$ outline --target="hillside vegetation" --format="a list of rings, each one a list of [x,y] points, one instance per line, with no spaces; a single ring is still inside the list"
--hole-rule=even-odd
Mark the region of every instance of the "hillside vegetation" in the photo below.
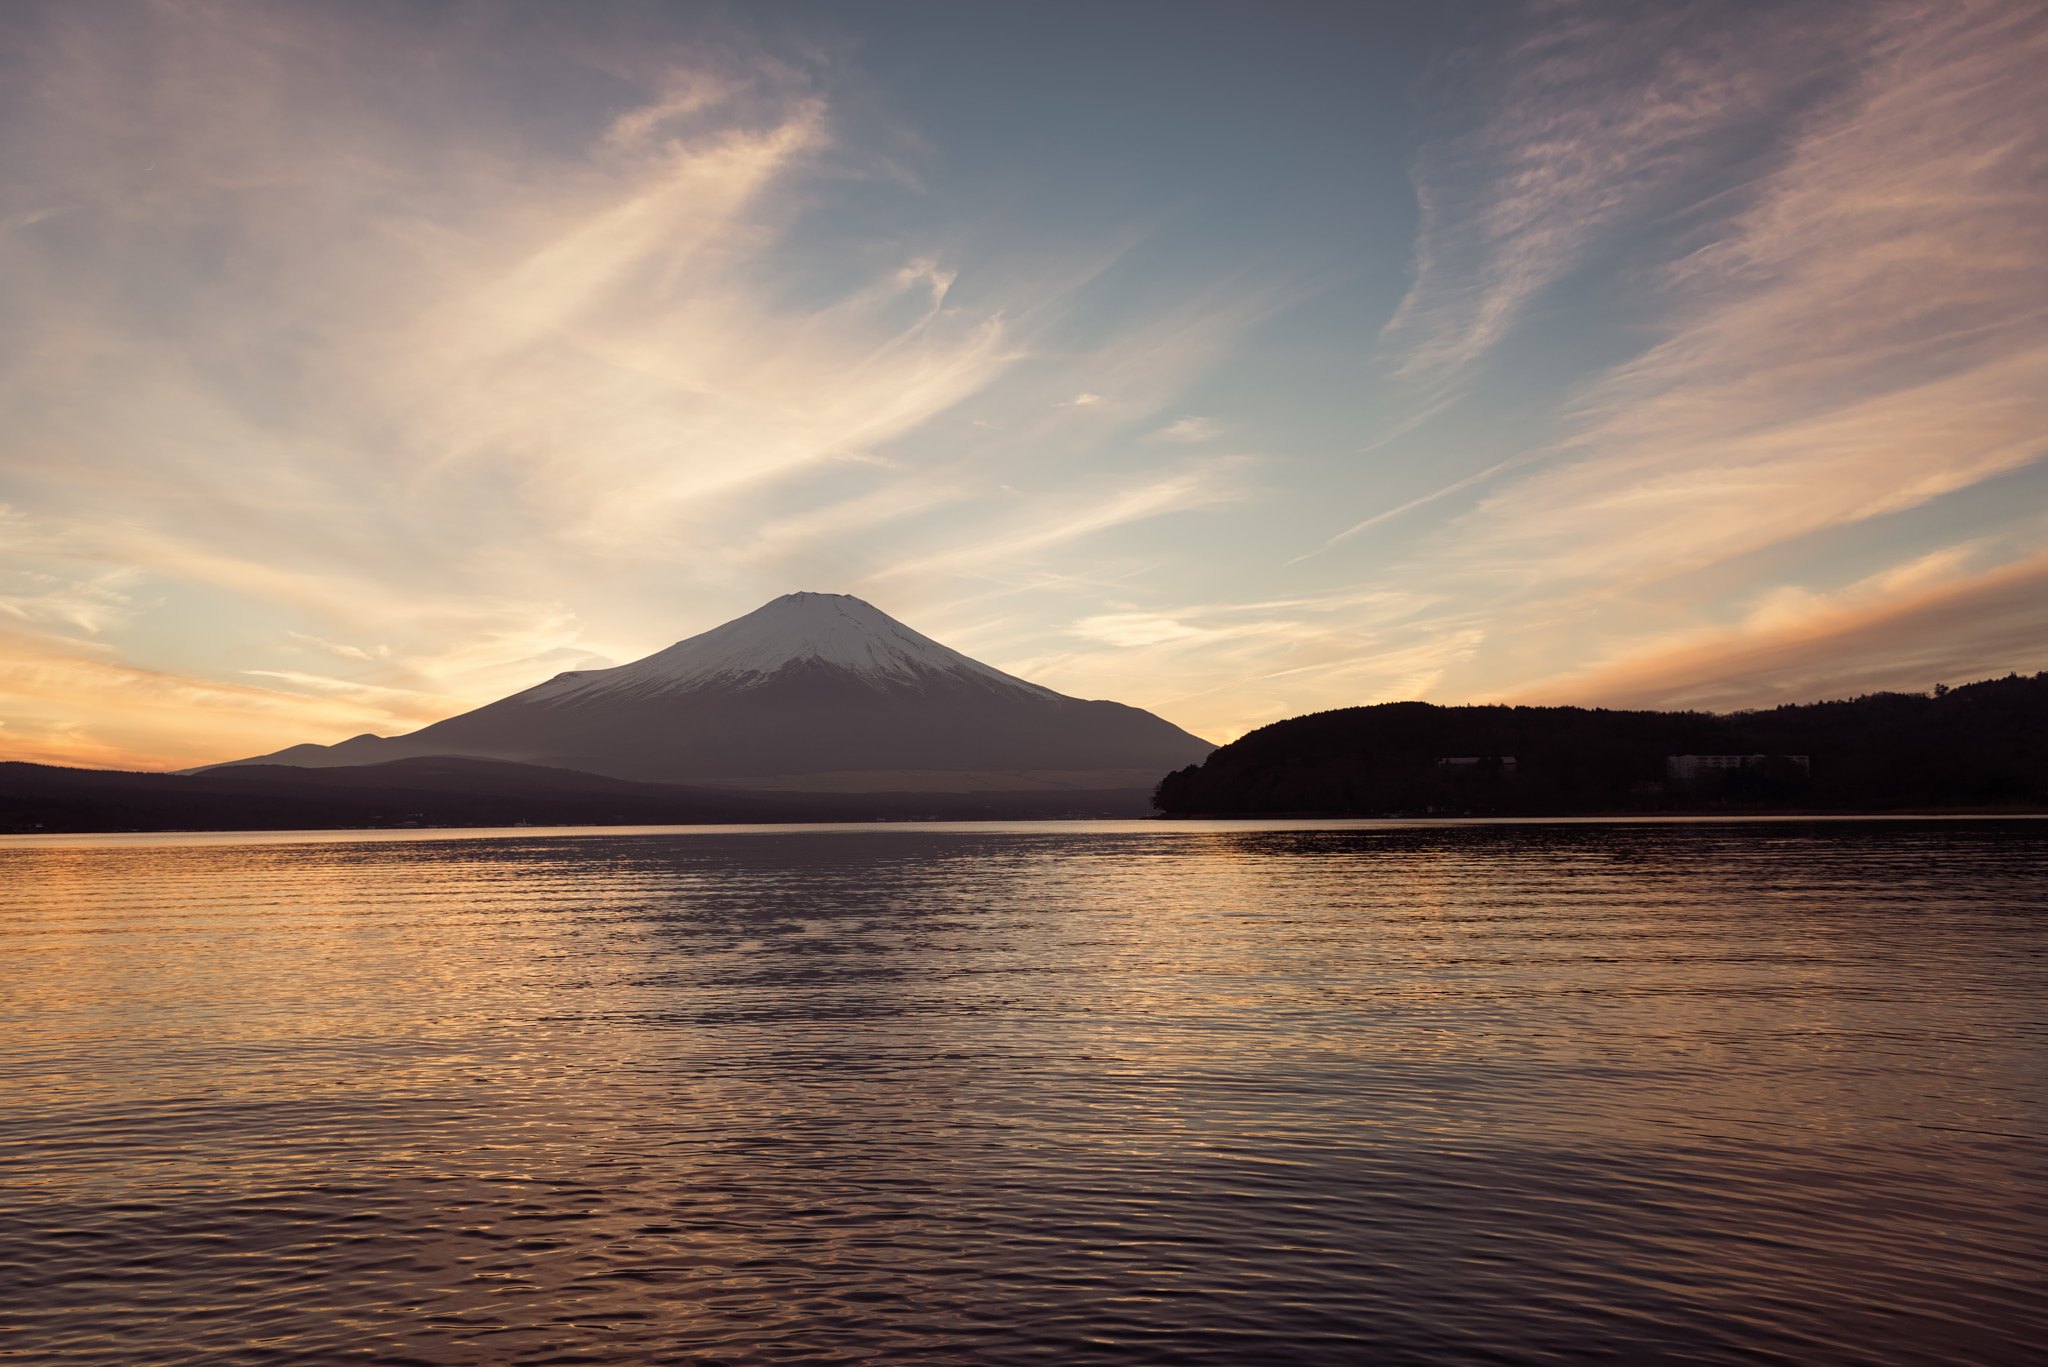
[[[1548,814],[1709,810],[1874,810],[2048,806],[2048,673],[1989,680],[1926,695],[1891,693],[1729,714],[1512,706],[1445,706],[1403,701],[1299,716],[1258,729],[1160,782],[1154,803],[1169,816],[1225,814]],[[1667,776],[1667,756],[1688,755],[1769,755],[1766,761],[1680,785]],[[1810,768],[1784,757],[1807,755]]]

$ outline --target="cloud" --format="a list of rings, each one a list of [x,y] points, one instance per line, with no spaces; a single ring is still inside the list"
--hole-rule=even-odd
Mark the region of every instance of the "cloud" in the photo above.
[[[226,683],[79,655],[62,644],[0,629],[0,707],[5,707],[4,741],[9,759],[103,768],[164,769],[265,752],[323,733],[336,739],[384,727],[392,714],[380,703],[365,707],[357,697],[316,698],[244,684]]]
[[[1246,497],[1240,478],[1248,463],[1239,457],[1205,461],[1126,485],[1119,489],[1078,491],[1041,502],[1039,507],[1027,508],[1009,526],[942,551],[901,560],[865,577],[869,583],[946,571],[968,571],[980,575],[1015,571],[1016,562],[1030,560],[1081,538],[1147,518],[1231,504]]]
[[[850,113],[832,39],[767,37],[704,14],[618,22],[662,36],[629,45],[574,16],[395,8],[202,4],[22,7],[6,21],[28,73],[0,96],[0,411],[6,414],[0,495],[34,516],[0,613],[186,674],[314,687],[331,672],[389,729],[415,724],[421,697],[471,705],[528,683],[554,651],[629,658],[752,606],[823,565],[838,585],[897,563],[971,576],[1161,512],[1232,498],[1216,470],[1162,474],[1100,445],[1154,413],[1277,302],[1274,290],[1213,282],[1090,328],[1086,347],[1052,344],[1077,294],[1144,238],[1140,229],[1063,244],[934,222],[891,132]],[[1067,493],[996,500],[975,494],[1002,485]],[[81,735],[106,722],[80,700]],[[304,670],[309,650],[345,667]]]
[[[1129,604],[1075,621],[1034,653],[1001,657],[1003,668],[1080,697],[1109,697],[1151,708],[1204,737],[1233,737],[1253,725],[1323,708],[1412,697],[1431,688],[1482,639],[1474,626],[1437,617],[1424,624],[1428,601],[1374,584],[1288,598],[1245,601],[1166,601],[1150,608]]]
[[[371,661],[381,658],[379,654],[374,654],[361,648],[294,631],[287,631],[287,636],[293,640],[343,658],[365,661]],[[388,658],[388,647],[380,647],[380,654]]]
[[[819,542],[869,530],[928,511],[956,504],[969,496],[967,490],[938,483],[893,483],[817,508],[777,518],[758,529],[752,554],[763,555],[813,546]]]
[[[2042,183],[2044,16],[2025,3],[1758,6],[1558,0],[1440,66],[1414,172],[1424,211],[1412,284],[1378,344],[1392,387],[1362,402],[1414,410],[1385,442],[1347,459],[1336,406],[1291,413],[1262,460],[1187,460],[1245,421],[1215,385],[1253,332],[1357,372],[1370,362],[1287,311],[1312,275],[1181,278],[1140,226],[1062,243],[919,180],[937,162],[872,117],[831,38],[779,39],[668,6],[609,29],[570,10],[200,3],[19,6],[0,22],[25,57],[0,103],[0,500],[0,627],[31,667],[0,707],[6,744],[193,761],[412,725],[572,669],[636,657],[796,587],[847,591],[1064,690],[1141,702],[1217,735],[1286,713],[1403,696],[1488,697],[1575,680],[1631,696],[1819,685],[1805,662],[1724,668],[1723,656],[1783,649],[1869,627],[1904,659],[1964,667],[1966,631],[1894,607],[1984,584],[2033,554],[2022,519],[2048,424],[2048,189]],[[1956,604],[1998,672],[2021,618]]]
[[[1190,443],[1211,440],[1222,434],[1221,424],[1207,417],[1185,416],[1152,434],[1158,440]]]
[[[1094,615],[1075,622],[1071,629],[1078,636],[1115,646],[1139,646],[1156,644],[1203,634],[1200,629],[1157,614],[1138,612],[1122,612]]]
[[[1759,178],[1709,237],[1662,272],[1663,336],[1636,357],[1583,385],[1566,410],[1566,435],[1513,461],[1527,470],[1451,523],[1404,573],[1500,604],[1488,636],[1505,650],[1530,651],[1526,622],[1548,620],[1555,651],[1601,652],[1656,613],[1686,615],[1698,576],[1739,559],[1800,546],[1823,533],[1881,519],[1897,535],[1900,517],[1937,499],[2038,460],[2048,446],[2048,238],[2048,186],[2040,178],[2048,100],[2034,74],[2048,51],[2048,21],[2032,6],[1939,7],[1902,4],[1876,11],[1858,49],[1857,77],[1797,120],[1772,172]]]
[[[422,724],[439,719],[460,708],[459,700],[332,677],[288,670],[244,670],[246,675],[276,679],[321,693],[336,695],[375,706],[387,714],[411,719]]]
[[[3,397],[42,423],[16,443],[24,477],[60,487],[77,479],[56,462],[92,452],[93,504],[158,534],[250,548],[266,564],[309,558],[407,561],[445,581],[504,547],[619,550],[730,523],[721,506],[753,486],[884,444],[988,383],[1012,364],[1016,336],[1000,305],[968,311],[947,303],[953,270],[913,252],[798,308],[785,303],[776,264],[804,201],[796,187],[839,150],[832,118],[810,75],[766,59],[728,58],[727,69],[657,71],[655,101],[617,116],[580,147],[520,142],[505,104],[521,97],[456,64],[448,81],[406,86],[409,107],[385,109],[342,69],[440,36],[391,31],[385,19],[301,10],[254,25],[241,5],[138,10],[131,26],[55,8],[40,96],[15,102],[16,197],[62,200],[59,218],[0,239],[13,280],[17,346],[36,329],[35,356]]]
[[[1629,230],[1685,207],[1705,174],[1740,161],[1768,121],[1784,115],[1817,71],[1840,61],[1850,13],[1832,3],[1754,12],[1735,5],[1631,6],[1565,0],[1531,9],[1528,29],[1451,65],[1438,93],[1442,109],[1481,112],[1478,125],[1442,131],[1424,146],[1414,173],[1422,217],[1412,286],[1381,334],[1395,373],[1422,383],[1442,383],[1499,346],[1549,288],[1623,243]]]
[[[1395,507],[1375,514],[1330,537],[1317,549],[1287,562],[1291,565],[1308,559],[1326,549],[1374,527],[1483,483],[1499,474],[1537,459],[1540,453],[1522,453],[1421,496],[1409,500]]]
[[[1590,422],[1572,444],[1588,456],[1516,489],[1514,518],[1570,517],[1544,532],[1574,538],[1599,519],[1654,523],[1661,552],[1620,550],[1621,565],[1721,553],[1841,518],[1863,518],[1909,506],[2039,456],[2048,437],[2048,244],[2039,233],[2048,189],[2029,169],[2041,157],[2046,99],[2032,77],[2048,46],[2048,27],[2032,7],[1957,11],[1898,6],[1871,37],[1871,75],[1814,120],[1730,231],[1672,269],[1679,324],[1671,336],[1591,389],[1581,404]],[[1671,535],[1699,548],[1672,556]]]
[[[1414,379],[1441,385],[1501,345],[1543,291],[1603,253],[1632,258],[1626,307],[1645,347],[1564,395],[1551,435],[1354,524],[1332,542],[1480,488],[1487,493],[1376,572],[1388,610],[1334,601],[1273,617],[1269,629],[1222,641],[1184,637],[1048,665],[1060,678],[1123,677],[1121,659],[1191,685],[1167,706],[1216,730],[1282,702],[1300,711],[1398,697],[1734,707],[2042,667],[2048,625],[2031,560],[2039,526],[1901,553],[1942,525],[1939,501],[2037,462],[2048,444],[2048,188],[2040,178],[2048,97],[2033,74],[2048,55],[2048,15],[2019,3],[1958,8],[1906,3],[1857,12],[1750,10],[1710,36],[1645,49],[1656,14],[1582,5],[1553,7],[1560,27],[1478,71],[1508,91],[1492,122],[1421,159],[1462,197],[1424,215],[1424,270],[1387,339]],[[1811,54],[1800,35],[1817,36],[1827,80],[1805,83],[1763,52]],[[1214,615],[1149,601],[1144,611],[1205,628]],[[1747,145],[1739,186],[1728,160]]]
[[[66,633],[77,632],[92,638],[133,619],[137,606],[130,591],[141,577],[131,569],[103,573],[90,580],[66,580],[30,569],[19,570],[12,576],[16,592],[0,594],[0,614]]]
[[[1679,640],[1647,646],[1587,669],[1526,686],[1513,696],[1521,701],[1571,701],[1594,705],[1724,710],[1771,701],[1804,701],[1882,691],[1924,691],[1936,682],[1959,683],[2006,672],[2048,670],[2048,555],[2037,555],[1986,573],[1924,587],[1925,578],[1953,567],[1957,553],[1948,552],[1914,562],[1842,595],[1812,595],[1797,605],[1780,602],[1737,629],[1693,631]]]

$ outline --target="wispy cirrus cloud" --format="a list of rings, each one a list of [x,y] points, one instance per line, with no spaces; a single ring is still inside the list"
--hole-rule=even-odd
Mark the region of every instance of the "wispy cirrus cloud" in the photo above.
[[[10,576],[12,592],[0,593],[0,614],[74,637],[91,638],[132,619],[137,607],[129,591],[141,576],[131,570],[112,571],[86,580],[68,579],[31,569],[22,569]]]
[[[239,753],[253,735],[289,743],[295,729],[313,725],[346,736],[388,725],[390,709],[346,696],[310,698],[299,692],[197,678],[83,654],[44,637],[15,632],[0,624],[0,698],[7,708],[0,737],[9,760],[151,771],[188,766]]]
[[[1213,440],[1222,434],[1222,426],[1214,419],[1198,416],[1184,416],[1152,434],[1156,439],[1165,441],[1191,443]]]
[[[1093,615],[1075,622],[1071,629],[1077,636],[1115,646],[1141,646],[1182,639],[1202,634],[1201,629],[1157,613],[1129,611]]]
[[[388,714],[422,723],[438,719],[461,707],[459,699],[370,684],[354,680],[293,670],[244,670],[244,674],[254,677],[274,679],[317,693],[335,695],[371,705]]]
[[[1873,678],[1888,638],[1905,681],[1978,639],[1986,670],[2025,667],[2021,570],[2038,546],[2048,341],[2042,13],[2023,3],[1502,0],[1480,31],[1507,35],[1448,56],[1426,81],[1413,280],[1392,241],[1363,294],[1305,257],[1257,274],[1289,231],[1230,239],[1250,217],[1193,214],[1179,239],[1164,195],[1114,225],[1077,198],[1070,241],[1056,192],[1025,222],[946,167],[1003,138],[926,145],[861,96],[836,40],[682,7],[317,6],[195,0],[110,7],[30,1],[0,17],[23,77],[0,92],[0,491],[0,627],[29,669],[0,684],[5,752],[212,758],[411,725],[569,669],[634,657],[796,587],[860,592],[933,634],[1069,692],[1147,704],[1211,736],[1295,712],[1408,695],[1460,701],[1580,687],[1613,697],[1710,697]],[[1407,293],[1375,342],[1350,304],[1397,297]]]
[[[1948,7],[1906,3],[1873,11],[1854,51],[1856,77],[1798,119],[1773,171],[1757,180],[1711,234],[1662,272],[1663,338],[1584,386],[1566,413],[1567,436],[1531,455],[1535,466],[1458,519],[1414,571],[1578,620],[1559,646],[1585,651],[1607,617],[1620,634],[1635,633],[1660,600],[1688,613],[1686,577],[1838,528],[1895,516],[2038,459],[2048,448],[2048,302],[2048,182],[2042,178],[2048,99],[2036,77],[2048,50],[2048,21],[2031,5]],[[1513,639],[1517,621],[1504,615],[1492,637]]]
[[[184,646],[157,632],[156,662],[205,682],[263,678],[310,709],[280,737],[256,707],[243,751],[331,729],[333,697],[389,707],[377,730],[416,725],[423,698],[455,711],[577,662],[627,657],[750,606],[818,565],[851,577],[893,562],[958,574],[1222,494],[1215,470],[1095,472],[1100,504],[1081,510],[1041,496],[1025,510],[976,502],[974,491],[1058,475],[1049,444],[1073,458],[1162,402],[1271,302],[1252,290],[1184,297],[1094,333],[1081,352],[1044,345],[1073,298],[1137,239],[967,251],[957,230],[891,224],[836,237],[811,220],[835,193],[916,196],[884,128],[847,129],[830,43],[774,44],[743,27],[637,45],[507,10],[321,9],[203,0],[122,8],[28,5],[10,20],[32,74],[5,94],[0,203],[0,402],[9,429],[0,496],[18,500],[55,539],[20,562],[34,589],[0,610],[54,624],[56,648],[86,656],[120,646],[103,632],[138,591],[208,625]],[[988,402],[973,451],[891,449],[975,397]],[[1054,411],[1045,384],[1091,401]],[[964,260],[976,269],[969,303],[957,288]],[[916,534],[876,541],[891,523]]]
[[[389,655],[389,647],[380,647],[374,652],[346,643],[332,641],[298,632],[287,632],[290,639],[317,648],[322,651],[342,658],[369,662]]]
[[[2034,78],[2048,50],[2048,24],[2032,6],[1897,6],[1880,13],[1861,54],[1864,77],[1805,120],[1777,169],[1715,239],[1670,266],[1667,337],[1583,390],[1578,430],[1551,453],[1568,458],[1515,485],[1461,525],[1476,560],[1524,562],[1609,582],[1676,572],[1826,526],[1906,508],[2043,455],[2048,428],[2048,187],[2040,171],[2048,136],[2048,96]]]
[[[2048,666],[2048,595],[2029,600],[2035,523],[1944,545],[1935,503],[2038,461],[2048,445],[2048,182],[2043,180],[2048,16],[2023,3],[1951,7],[1909,2],[1877,7],[1718,11],[1704,30],[1667,10],[1574,4],[1543,9],[1544,31],[1466,74],[1504,91],[1488,122],[1422,154],[1423,182],[1444,195],[1424,214],[1421,274],[1384,340],[1411,380],[1444,387],[1506,343],[1542,293],[1599,258],[1628,260],[1630,276],[1614,286],[1647,346],[1581,381],[1529,443],[1490,465],[1375,513],[1331,541],[1486,495],[1421,536],[1417,551],[1379,571],[1394,613],[1343,606],[1290,612],[1263,631],[1217,643],[1182,636],[1139,647],[1155,670],[1216,683],[1178,707],[1197,719],[1280,695],[1298,708],[1397,697],[1730,706]],[[1206,621],[1164,602],[1148,605],[1179,624]],[[1120,667],[1062,658],[1061,672]],[[1166,660],[1191,640],[1196,661]]]
[[[1063,491],[1008,514],[1007,524],[972,542],[897,561],[867,576],[865,582],[879,583],[896,578],[966,571],[979,575],[1012,574],[1053,550],[1106,530],[1169,514],[1221,507],[1247,498],[1244,475],[1250,463],[1242,457],[1221,457],[1200,461],[1107,489]]]
[[[775,306],[761,263],[794,210],[787,187],[833,145],[830,121],[804,74],[762,59],[729,71],[669,70],[642,58],[644,81],[666,88],[575,146],[535,147],[503,123],[517,92],[459,63],[446,82],[397,81],[405,96],[390,109],[351,74],[428,35],[393,32],[371,15],[306,8],[261,17],[246,5],[139,6],[118,25],[97,11],[49,7],[38,88],[16,97],[14,202],[55,206],[51,217],[5,236],[19,333],[6,401],[42,419],[41,442],[22,442],[16,478],[62,487],[78,448],[92,451],[94,509],[274,564],[402,561],[445,582],[504,543],[626,542],[667,531],[726,490],[877,441],[954,400],[999,365],[1000,324],[933,308],[934,269],[897,270],[807,311]]]
[[[1723,710],[1755,705],[1759,699],[1803,700],[1889,690],[1922,691],[1937,683],[1968,682],[1999,671],[1989,660],[2026,673],[2048,666],[2048,650],[2043,650],[2042,603],[2048,599],[2048,556],[2037,555],[1981,573],[1943,574],[1945,566],[1921,561],[1897,569],[1891,583],[1853,585],[1843,592],[1762,604],[1750,620],[1729,628],[1702,628],[1639,644],[1595,665],[1532,683],[1516,693],[1520,699],[1551,701],[1563,696],[1598,705]]]
[[[1468,52],[1439,75],[1434,93],[1439,127],[1417,158],[1416,185],[1422,216],[1411,288],[1381,333],[1396,374],[1426,384],[1444,384],[1502,343],[1546,291],[1600,257],[1624,253],[1634,233],[1721,188],[1711,177],[1748,157],[1773,118],[1785,116],[1814,75],[1841,60],[1856,23],[1853,11],[1830,3],[1763,11],[1730,4],[1620,5],[1597,0],[1564,0],[1533,7],[1502,45]]]

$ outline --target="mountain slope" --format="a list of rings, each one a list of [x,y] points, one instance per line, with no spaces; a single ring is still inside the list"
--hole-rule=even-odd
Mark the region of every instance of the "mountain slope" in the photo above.
[[[799,592],[636,662],[610,669],[567,673],[507,698],[397,738],[363,736],[332,746],[300,746],[238,762],[320,767],[366,764],[424,755],[460,755],[566,768],[630,779],[787,791],[1088,791],[1149,788],[1164,771],[1200,760],[1214,747],[1148,712],[1115,703],[1071,698],[994,669],[923,636],[855,597]]]

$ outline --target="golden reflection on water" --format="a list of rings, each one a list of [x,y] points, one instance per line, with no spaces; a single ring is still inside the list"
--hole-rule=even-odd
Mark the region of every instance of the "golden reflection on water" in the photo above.
[[[150,1355],[255,1362],[266,1334],[311,1361],[360,1350],[445,1364],[574,1352],[587,1360],[1092,1360],[1239,1362],[1469,1361],[1544,1352],[1695,1361],[2016,1361],[2048,1328],[2026,1285],[2048,1223],[2010,1196],[2042,1177],[2043,839],[2026,825],[1225,828],[1108,824],[826,831],[555,832],[386,839],[140,841],[0,846],[0,951],[9,980],[4,1067],[23,1214],[6,1228],[30,1353],[115,1364]]]

